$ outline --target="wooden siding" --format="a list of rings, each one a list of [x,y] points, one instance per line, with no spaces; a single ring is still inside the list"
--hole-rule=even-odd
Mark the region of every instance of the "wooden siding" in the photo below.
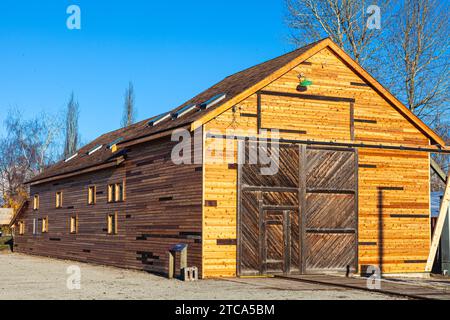
[[[208,155],[208,150],[216,150],[210,145],[215,139],[208,139],[205,143],[205,161],[203,166],[204,174],[204,201],[216,201],[216,206],[203,205],[203,256],[209,257],[203,260],[203,269],[207,277],[231,277],[236,275],[236,262],[237,256],[236,247],[236,243],[223,245],[220,240],[225,239],[237,239],[236,224],[237,188],[237,171],[236,167],[229,167],[227,163],[214,163]],[[236,151],[229,155],[231,163],[235,163]],[[237,148],[237,143],[232,144]]]
[[[127,153],[127,161],[120,167],[74,177],[73,178],[31,187],[31,195],[38,193],[40,197],[40,210],[33,211],[31,207],[18,219],[25,222],[26,231],[24,236],[17,235],[15,241],[15,250],[19,252],[143,270],[159,273],[166,273],[168,264],[167,252],[170,247],[178,243],[188,243],[188,264],[197,266],[201,270],[201,189],[201,165],[174,165],[171,160],[172,143],[167,138],[131,148]],[[107,203],[108,184],[125,182],[125,202]],[[36,235],[32,234],[33,219],[48,217],[48,233]],[[107,233],[107,215],[117,213],[117,235]],[[71,216],[78,216],[78,234],[69,234],[69,224]],[[96,185],[96,205],[88,205],[88,187]],[[55,209],[55,195],[56,191],[63,191],[63,208]]]
[[[299,73],[303,73],[307,78],[313,81],[313,85],[308,88],[307,95],[314,95],[355,99],[355,119],[372,120],[377,123],[355,122],[355,137],[356,141],[411,144],[424,145],[429,145],[427,137],[423,134],[408,121],[385,100],[370,87],[354,85],[354,83],[366,83],[346,66],[344,62],[329,49],[325,49],[307,60],[310,64],[301,64],[268,86],[263,90],[297,93],[298,77]],[[297,111],[301,115],[310,114],[310,119],[306,118],[304,125],[308,125],[309,121],[315,121],[314,112],[319,111],[319,117],[323,116],[321,103],[310,103]],[[323,130],[333,130],[340,125],[335,125],[331,129],[326,122],[317,124],[316,130],[310,130],[306,137],[312,139],[318,139],[323,138]],[[325,119],[337,111],[336,103],[328,103],[331,107]],[[340,138],[330,134],[327,138],[335,140]],[[340,117],[345,121],[347,117],[346,113],[341,113]],[[271,121],[277,121],[278,117],[274,117]],[[335,123],[339,123],[339,119],[334,119]],[[285,105],[289,105],[289,100],[286,100]],[[279,112],[280,117],[284,112]]]
[[[388,273],[411,272],[424,272],[430,244],[430,210],[429,195],[430,191],[429,182],[429,155],[424,153],[400,151],[388,151],[359,149],[359,243],[359,262],[363,269],[365,265],[382,265],[382,271]]]
[[[293,132],[287,136],[292,137],[298,136],[295,131],[304,131],[305,133],[300,135],[308,138],[312,137],[319,140],[351,140],[350,129],[350,103],[346,102],[317,101],[311,100],[305,100],[293,97],[281,97],[270,96],[261,94],[261,127],[264,129],[279,129],[283,134],[287,131],[293,131]],[[296,112],[296,110],[302,110],[302,112]]]
[[[371,142],[401,145],[428,146],[430,141],[425,135],[357,75],[338,57],[330,49],[324,49],[309,59],[267,86],[262,90],[297,94],[298,74],[302,73],[313,82],[306,93],[311,95],[354,99],[353,128],[350,119],[350,102],[339,102],[261,95],[261,127],[306,131],[307,133],[281,132],[280,137],[307,140],[328,141],[332,140],[360,142]],[[429,215],[429,159],[427,154],[403,151],[379,151],[360,149],[360,164],[373,165],[367,159],[367,154],[379,154],[377,168],[360,168],[359,223],[360,235],[359,262],[360,266],[378,261],[375,226],[369,223],[374,212],[373,203],[377,201],[377,188],[385,183],[405,188],[401,191],[392,191],[383,197],[398,197],[399,201],[395,204],[385,204],[387,212],[406,212]],[[204,167],[204,199],[217,201],[217,207],[203,207],[204,219],[203,223],[204,243],[203,255],[204,277],[236,276],[236,245],[220,245],[217,240],[224,238],[236,238],[237,173],[235,167],[227,165],[233,158],[222,164],[208,162],[210,155],[206,155]],[[398,218],[394,215],[387,220],[385,236],[396,234],[405,241],[385,240],[384,251],[384,272],[423,272],[425,263],[416,263],[425,259],[424,254],[429,248],[429,218]],[[210,121],[203,126],[205,132],[254,136],[258,133],[258,95],[254,94]],[[220,138],[205,138],[205,149],[217,143]],[[407,238],[419,246],[405,245]],[[367,179],[376,173],[378,178]],[[234,163],[238,159],[234,152]]]

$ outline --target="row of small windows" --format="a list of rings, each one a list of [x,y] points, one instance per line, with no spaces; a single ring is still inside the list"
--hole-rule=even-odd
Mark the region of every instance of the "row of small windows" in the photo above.
[[[112,214],[107,214],[107,234],[118,234],[118,213]],[[33,235],[39,234],[39,230],[43,233],[48,233],[49,228],[48,217],[44,217],[42,221],[41,229],[39,229],[38,219],[33,219]],[[69,220],[69,232],[72,234],[78,234],[78,216],[71,216]],[[18,227],[19,235],[25,235],[25,221],[18,221]]]
[[[117,184],[112,184],[108,185],[108,202],[120,202],[124,201],[124,188],[123,183],[115,183]]]
[[[48,231],[48,217],[44,217],[46,218],[42,218],[41,232],[43,233],[47,233]],[[19,235],[24,235],[25,233],[25,225],[24,221],[19,221],[18,223],[18,227]],[[38,223],[38,219],[33,219],[33,228],[32,233],[35,235],[39,233]]]
[[[116,183],[108,185],[108,192],[107,199],[108,203],[121,202],[125,200],[125,194],[124,183]],[[96,204],[97,200],[97,189],[95,185],[88,187],[88,194],[87,201],[88,205],[92,205]],[[55,208],[62,208],[63,204],[63,193],[64,192],[60,191],[55,193]],[[35,194],[33,200],[33,210],[38,210],[40,205],[40,198],[38,194]]]

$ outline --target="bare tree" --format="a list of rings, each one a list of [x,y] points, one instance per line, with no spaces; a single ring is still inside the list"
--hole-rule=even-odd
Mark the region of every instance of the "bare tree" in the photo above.
[[[369,69],[373,69],[376,57],[375,53],[383,48],[384,28],[379,29],[369,28],[367,22],[368,15],[367,8],[373,3],[362,0],[286,0],[287,4],[288,12],[287,22],[292,31],[291,38],[295,45],[302,46],[325,37],[329,37],[353,57],[359,63]],[[393,1],[388,0],[378,3],[383,14],[383,24],[387,24],[390,19],[392,11]]]
[[[2,194],[1,203],[2,201],[2,206],[8,207],[17,208],[22,201],[26,198],[27,194],[23,182],[31,175],[29,166],[26,160],[25,150],[21,150],[21,148],[17,148],[18,145],[16,139],[9,136],[10,137],[4,138],[0,141],[0,186]]]
[[[122,122],[122,127],[127,127],[134,123],[135,121],[135,112],[136,114],[135,105],[135,101],[134,88],[132,82],[129,82],[129,85],[125,92],[125,97],[124,110]]]
[[[450,125],[447,118],[440,113],[438,111],[433,120],[432,119],[434,130],[443,138],[447,146],[450,142]],[[450,169],[449,162],[449,154],[432,154],[433,159],[439,166],[446,175]],[[444,191],[445,187],[445,183],[431,170],[431,191]]]
[[[382,21],[381,30],[368,28],[366,10],[371,2],[360,0],[286,0],[289,14],[288,23],[293,32],[292,39],[298,46],[328,36],[385,85],[413,112],[430,125],[434,127],[433,121],[439,116],[441,123],[448,121],[449,96],[449,31],[449,22],[448,15],[450,3],[446,1],[434,0],[398,0],[380,1],[376,4],[381,7]]]
[[[0,139],[0,190],[2,194],[2,201],[5,206],[16,208],[27,195],[27,191],[24,185],[24,182],[40,172],[46,167],[56,161],[60,153],[57,149],[59,148],[58,139],[61,135],[62,127],[62,122],[58,116],[51,116],[45,113],[42,113],[34,119],[28,120],[24,119],[21,113],[16,110],[11,110],[8,114],[5,124],[7,135]]]
[[[389,69],[393,71],[385,74],[393,76],[389,79],[390,86],[394,92],[407,106],[413,112],[424,120],[431,124],[436,119],[440,119],[440,126],[447,113],[450,93],[449,88],[449,79],[450,75],[449,66],[450,51],[449,40],[449,15],[450,5],[448,1],[432,0],[405,0],[400,2],[396,24],[390,29],[390,64]]]
[[[79,106],[74,97],[74,93],[72,92],[70,99],[67,106],[65,126],[65,136],[64,157],[66,158],[74,154],[78,147],[79,132],[78,131]]]

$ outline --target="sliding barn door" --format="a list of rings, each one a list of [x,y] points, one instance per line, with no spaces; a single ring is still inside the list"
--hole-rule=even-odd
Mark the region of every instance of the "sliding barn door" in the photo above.
[[[239,233],[238,237],[239,245],[239,262],[238,267],[240,275],[254,275],[270,273],[289,273],[293,271],[299,271],[300,265],[299,240],[299,208],[298,187],[299,151],[297,147],[284,145],[280,146],[279,152],[280,158],[278,172],[273,175],[267,175],[261,174],[261,164],[248,164],[258,162],[254,159],[248,160],[254,153],[248,143],[245,147],[245,153],[239,152],[246,155],[247,163],[239,167]],[[263,147],[264,152],[268,151]]]
[[[306,170],[305,174],[306,184],[304,213],[305,229],[304,241],[305,263],[305,272],[336,271],[356,271],[357,246],[356,169],[356,159],[354,150],[332,150],[308,148],[306,152]]]
[[[346,149],[314,148],[301,145],[279,145],[276,174],[264,175],[261,169],[269,165],[260,163],[254,156],[258,154],[249,143],[241,143],[239,147],[240,160],[238,185],[238,275],[253,275],[277,273],[296,273],[355,270],[357,259],[357,211],[356,198],[357,194],[356,159],[354,150]],[[261,152],[272,154],[272,150],[260,145]]]

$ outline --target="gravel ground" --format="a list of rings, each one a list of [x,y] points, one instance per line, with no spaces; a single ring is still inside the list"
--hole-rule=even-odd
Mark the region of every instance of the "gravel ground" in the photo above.
[[[91,300],[108,299],[181,299],[186,300],[201,299],[240,300],[250,299],[255,300],[346,299],[372,300],[387,299],[395,299],[390,296],[355,290],[343,289],[321,285],[310,284],[274,278],[213,280],[201,280],[197,282],[184,282],[176,280],[169,280],[165,278],[143,272],[46,258],[29,256],[20,254],[0,254],[0,299],[87,299]],[[71,276],[67,272],[68,266],[79,266],[81,273],[81,288],[71,290],[67,288],[67,279]]]

